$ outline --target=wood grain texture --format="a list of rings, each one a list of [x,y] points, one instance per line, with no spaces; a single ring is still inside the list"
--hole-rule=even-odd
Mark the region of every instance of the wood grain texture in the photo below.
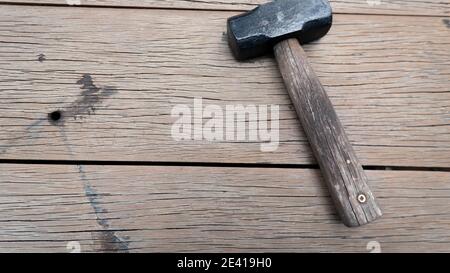
[[[290,163],[313,163],[309,145],[303,134],[273,58],[269,56],[244,63],[234,61],[225,39],[226,19],[235,12],[111,9],[78,9],[63,7],[2,6],[0,24],[0,159],[124,160],[137,161],[176,161],[205,162]],[[377,16],[337,15],[331,32],[318,42],[304,47],[313,67],[324,85],[358,155],[364,165],[382,165],[448,167],[450,163],[450,76],[450,60],[448,27],[441,18],[421,18]],[[176,119],[171,117],[171,109],[177,104],[193,105],[193,97],[204,97],[204,103],[224,106],[228,104],[280,104],[280,145],[275,153],[261,153],[260,143],[189,141],[176,142],[171,136],[171,126]],[[48,123],[47,114],[58,109],[71,113],[61,125]]]
[[[369,186],[367,177],[359,161],[329,98],[319,79],[313,70],[298,40],[294,38],[279,42],[274,48],[274,53],[287,89],[305,133],[308,139],[315,158],[319,165],[326,183],[341,219],[348,227],[356,227],[370,223],[381,217],[382,213]]]
[[[40,4],[48,4],[67,5],[71,3],[84,6],[103,6],[126,7],[170,8],[179,9],[200,9],[223,10],[249,10],[269,0],[229,0],[225,1],[219,0],[197,1],[191,0],[7,0],[5,1],[0,1],[0,3],[17,3]],[[348,0],[344,1],[338,0],[331,0],[330,2],[335,12],[342,13],[373,14],[387,14],[410,15],[425,15],[446,16],[450,14],[450,3],[447,1],[434,0],[424,1],[418,0],[414,1],[394,0]]]
[[[25,251],[66,252],[67,241],[80,241],[82,251],[133,252],[182,251],[186,252],[219,251],[243,252],[286,251],[305,252],[309,251],[332,252],[370,252],[366,248],[370,241],[380,242],[382,252],[450,252],[450,183],[450,173],[430,172],[367,171],[371,186],[382,204],[385,214],[381,219],[363,228],[349,229],[343,225],[336,214],[325,186],[316,170],[239,168],[90,166],[54,165],[15,165],[1,164],[0,169],[0,217],[2,224],[0,231],[0,252]]]

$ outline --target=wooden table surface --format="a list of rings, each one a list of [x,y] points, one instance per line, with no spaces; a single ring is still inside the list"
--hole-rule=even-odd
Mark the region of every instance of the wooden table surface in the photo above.
[[[393,0],[367,1],[363,0],[331,1],[335,13],[333,29],[322,39],[304,47],[312,65],[321,79],[365,168],[374,192],[384,212],[383,218],[370,225],[355,229],[346,228],[338,218],[272,57],[268,56],[245,62],[235,62],[226,42],[226,18],[254,7],[265,0],[198,1],[182,0],[0,0],[0,252],[68,252],[74,245],[83,252],[242,251],[347,252],[450,252],[450,4],[449,0],[407,1]],[[171,136],[171,109],[178,104],[191,105],[195,96],[215,105],[240,104],[276,104],[280,106],[280,146],[275,152],[261,152],[260,143],[242,142],[175,141]],[[48,114],[58,110],[68,114],[58,124],[49,122]]]

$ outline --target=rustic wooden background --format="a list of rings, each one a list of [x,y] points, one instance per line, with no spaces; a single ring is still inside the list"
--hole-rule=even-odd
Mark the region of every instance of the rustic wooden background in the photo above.
[[[370,252],[373,242],[378,242],[383,252],[450,252],[450,2],[441,0],[415,1],[386,0],[376,1],[357,0],[331,1],[335,14],[332,31],[321,40],[304,47],[326,89],[368,174],[370,183],[384,211],[384,217],[376,223],[357,229],[347,229],[338,219],[282,82],[274,60],[269,56],[242,63],[234,61],[225,40],[225,19],[265,1],[261,0],[202,1],[172,0],[87,0],[75,1],[53,0],[0,0],[0,252],[67,252],[71,242],[78,242],[82,251],[133,252],[156,251],[321,251]],[[280,104],[280,148],[274,153],[261,153],[259,143],[175,142],[170,135],[172,107],[177,104],[191,104],[195,96],[215,104]],[[56,124],[48,121],[48,112],[64,110],[63,120]]]

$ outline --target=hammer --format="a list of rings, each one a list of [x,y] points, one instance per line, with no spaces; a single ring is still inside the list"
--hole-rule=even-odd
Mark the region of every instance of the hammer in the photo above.
[[[332,24],[332,10],[328,1],[324,0],[276,0],[260,6],[249,12],[229,18],[227,22],[229,44],[236,59],[243,60],[263,55],[273,50],[283,79],[300,121],[312,148],[313,153],[319,165],[338,213],[345,225],[349,227],[355,227],[367,224],[381,217],[382,213],[367,183],[368,179],[357,157],[340,121],[326,92],[313,70],[301,45],[319,39],[328,33]]]

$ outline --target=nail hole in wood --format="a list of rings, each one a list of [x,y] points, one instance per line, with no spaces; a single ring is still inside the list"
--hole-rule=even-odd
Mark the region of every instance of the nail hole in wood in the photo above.
[[[58,123],[62,118],[62,112],[58,110],[59,111],[54,111],[48,114],[48,118],[51,123]]]

